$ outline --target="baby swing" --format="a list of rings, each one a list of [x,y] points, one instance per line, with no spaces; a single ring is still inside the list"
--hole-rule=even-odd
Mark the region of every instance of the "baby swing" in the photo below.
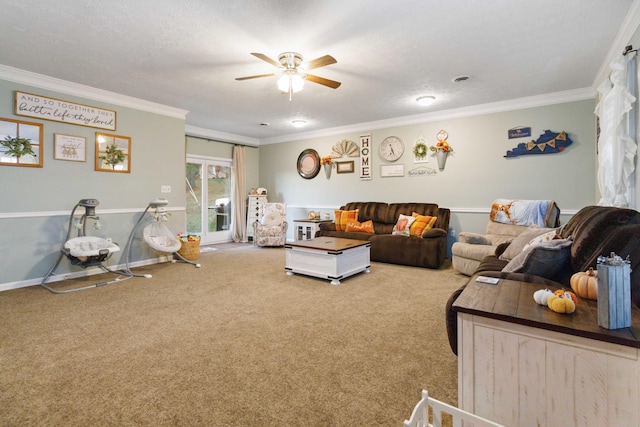
[[[86,236],[86,223],[87,219],[91,219],[95,221],[94,228],[100,229],[99,217],[95,213],[95,209],[99,204],[98,199],[82,199],[74,206],[70,216],[66,238],[61,248],[60,254],[53,266],[42,280],[41,286],[54,293],[59,294],[73,292],[93,288],[128,279],[133,276],[129,273],[116,270],[111,270],[102,263],[109,259],[113,253],[120,251],[119,246],[109,240],[94,236]],[[67,257],[72,265],[77,265],[83,268],[97,266],[106,271],[127,277],[124,279],[117,277],[113,280],[96,284],[73,289],[63,290],[56,290],[45,283],[53,275],[63,256]],[[85,212],[79,220],[74,223],[74,216],[75,212],[78,207],[83,207]],[[73,225],[77,228],[78,237],[69,239]]]
[[[129,262],[131,245],[136,231],[140,225],[145,215],[150,209],[154,209],[152,222],[145,226],[143,230],[142,237],[145,243],[153,249],[162,253],[175,255],[179,261],[191,264],[198,268],[202,266],[198,263],[192,262],[186,259],[178,252],[181,248],[181,242],[168,226],[164,224],[168,219],[168,214],[164,208],[168,203],[167,199],[159,198],[151,201],[146,208],[136,223],[131,232],[126,246],[124,255],[125,261],[125,271],[132,276],[140,277],[151,278],[152,274],[136,274],[132,272],[129,267]],[[177,262],[174,258],[171,262]]]

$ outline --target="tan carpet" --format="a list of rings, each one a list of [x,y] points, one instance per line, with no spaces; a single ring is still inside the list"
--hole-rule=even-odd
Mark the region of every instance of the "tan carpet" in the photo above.
[[[284,248],[259,248],[240,244],[201,254],[202,268],[169,263],[134,269],[138,273],[153,273],[153,279],[136,278],[103,287],[57,296],[38,286],[0,292],[0,425],[45,425],[314,426],[398,426],[409,416],[424,387],[435,399],[457,404],[457,360],[447,345],[443,309],[450,293],[468,280],[449,267],[435,271],[373,262],[370,274],[357,275],[334,287],[328,281],[284,273]],[[97,275],[86,279],[87,284],[100,282]],[[66,282],[52,283],[52,287],[63,288]]]

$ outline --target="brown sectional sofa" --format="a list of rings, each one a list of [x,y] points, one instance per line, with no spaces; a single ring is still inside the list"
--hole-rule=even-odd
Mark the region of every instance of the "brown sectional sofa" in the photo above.
[[[495,254],[485,257],[470,280],[475,280],[475,274],[537,284],[550,289],[570,289],[570,278],[574,273],[586,271],[590,267],[596,268],[598,255],[608,255],[613,252],[624,258],[630,256],[631,278],[631,301],[640,308],[640,213],[634,210],[611,207],[589,206],[580,210],[563,226],[558,229],[558,233],[562,239],[572,238],[569,257],[563,267],[550,278],[524,272],[502,272],[508,261],[500,259],[500,255],[506,250],[510,242],[503,243],[497,247]],[[457,315],[452,306],[455,301],[466,286],[466,284],[451,295],[446,306],[446,321],[448,337],[452,349],[457,355]]]
[[[447,239],[450,216],[450,209],[440,208],[437,204],[423,203],[397,203],[369,202],[353,202],[343,205],[339,210],[359,210],[358,217],[359,222],[372,220],[375,234],[356,232],[336,231],[336,227],[334,222],[321,223],[316,237],[326,236],[362,240],[368,240],[371,244],[371,260],[381,262],[437,269],[443,265],[447,256]],[[398,219],[400,214],[411,216],[414,212],[421,215],[436,216],[437,220],[433,227],[424,233],[422,237],[392,235],[392,230]]]

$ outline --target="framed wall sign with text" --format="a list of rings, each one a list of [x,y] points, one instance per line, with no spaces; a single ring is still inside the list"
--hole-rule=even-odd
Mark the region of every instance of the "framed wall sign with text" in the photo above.
[[[86,162],[86,137],[68,135],[56,133],[54,136],[54,159],[58,160],[62,160],[82,162]]]
[[[17,91],[15,91],[14,108],[14,114],[28,117],[72,124],[109,130],[113,131],[116,130],[116,112],[114,111],[38,95]]]

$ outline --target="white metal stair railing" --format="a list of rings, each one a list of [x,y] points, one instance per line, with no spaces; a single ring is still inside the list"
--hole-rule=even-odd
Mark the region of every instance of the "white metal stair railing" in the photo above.
[[[503,426],[445,403],[429,397],[427,390],[422,390],[422,398],[416,405],[413,410],[409,419],[404,421],[404,427],[442,427],[443,413],[451,414],[453,427],[505,427]],[[431,408],[432,416],[432,424],[429,423],[429,408]]]

